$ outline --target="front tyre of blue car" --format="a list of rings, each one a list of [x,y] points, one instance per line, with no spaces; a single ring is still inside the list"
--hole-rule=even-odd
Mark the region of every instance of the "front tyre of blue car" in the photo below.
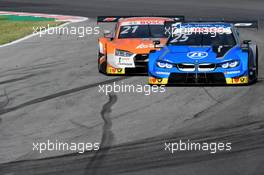
[[[258,80],[258,48],[257,45],[254,51],[250,49],[249,52],[248,68],[249,84],[250,85],[255,84]],[[255,55],[254,53],[255,50]]]

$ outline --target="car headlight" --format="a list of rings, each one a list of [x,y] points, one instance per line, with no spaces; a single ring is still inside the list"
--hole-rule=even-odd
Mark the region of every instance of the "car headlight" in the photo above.
[[[173,68],[173,65],[169,63],[162,62],[158,61],[157,64],[157,66],[161,68],[165,68],[169,69]]]
[[[134,54],[132,53],[127,51],[119,50],[117,49],[115,52],[116,57],[117,56],[130,57]]]
[[[104,47],[102,43],[100,41],[99,44],[99,51],[100,53],[104,53]]]
[[[225,69],[228,68],[234,68],[238,66],[239,65],[239,61],[231,61],[227,62],[223,63],[222,62],[221,67]]]
[[[239,63],[238,61],[234,61],[229,63],[229,67],[232,68],[236,67],[240,64]]]
[[[223,64],[222,63],[222,68],[226,69],[227,68],[229,67],[229,63],[228,62]]]

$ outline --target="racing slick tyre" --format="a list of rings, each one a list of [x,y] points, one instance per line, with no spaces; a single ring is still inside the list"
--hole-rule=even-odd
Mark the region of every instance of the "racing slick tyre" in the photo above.
[[[107,67],[107,60],[106,60],[102,63],[100,65],[100,59],[102,56],[102,54],[100,53],[98,53],[98,69],[99,73],[106,74],[107,74],[107,69],[106,71]]]
[[[254,56],[254,51],[251,50],[253,49],[249,49],[249,54],[248,69],[249,75],[248,73],[249,79],[249,80],[248,84],[250,85],[256,83],[258,80],[258,48],[256,45],[255,50],[255,54]]]
[[[259,71],[258,68],[259,70],[258,65],[258,47],[256,47],[256,83],[258,80],[258,73]]]

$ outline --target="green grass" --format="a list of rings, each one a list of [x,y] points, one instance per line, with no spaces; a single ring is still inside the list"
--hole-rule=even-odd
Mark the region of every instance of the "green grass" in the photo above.
[[[34,16],[25,16],[9,15],[1,15],[0,18],[1,21],[1,18],[5,20],[16,21],[55,21],[55,19],[53,18],[36,17]]]
[[[51,27],[57,26],[62,24],[64,22],[48,21],[20,21],[10,20],[4,16],[0,16],[0,45],[8,43],[16,40],[26,36],[33,33],[34,32],[33,27],[47,27],[48,25]]]

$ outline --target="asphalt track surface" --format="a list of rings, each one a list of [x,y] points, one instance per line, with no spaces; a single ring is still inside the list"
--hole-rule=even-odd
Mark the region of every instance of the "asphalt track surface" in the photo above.
[[[259,30],[248,30],[242,31],[242,36],[246,39],[250,38],[259,45],[259,73],[260,81],[252,86],[226,87],[168,87],[166,93],[147,96],[140,94],[112,94],[108,96],[98,93],[98,85],[116,82],[130,84],[142,84],[146,83],[146,77],[106,77],[97,73],[96,46],[96,36],[88,36],[84,38],[57,35],[32,38],[15,45],[0,49],[0,174],[8,175],[53,174],[80,174],[105,175],[110,174],[143,175],[148,174],[209,175],[264,175],[264,85],[263,56],[264,42],[263,19],[264,13],[262,1],[220,1],[216,2],[206,1],[197,2],[193,0],[179,1],[159,1],[155,0],[150,2],[133,1],[93,1],[77,0],[73,1],[51,0],[42,1],[28,0],[4,1],[0,0],[0,10],[6,10],[81,15],[81,16],[151,14],[183,14],[190,18],[199,17],[210,17],[240,19],[258,19],[260,24]],[[48,139],[57,139],[69,142],[100,142],[102,147],[100,151],[81,154],[60,152],[46,152],[42,154],[32,151],[32,141],[44,141]],[[232,151],[213,154],[206,152],[180,152],[172,154],[164,150],[164,142],[176,142],[180,139],[205,142],[232,142]],[[96,24],[91,18],[89,21],[72,25],[88,26]]]

